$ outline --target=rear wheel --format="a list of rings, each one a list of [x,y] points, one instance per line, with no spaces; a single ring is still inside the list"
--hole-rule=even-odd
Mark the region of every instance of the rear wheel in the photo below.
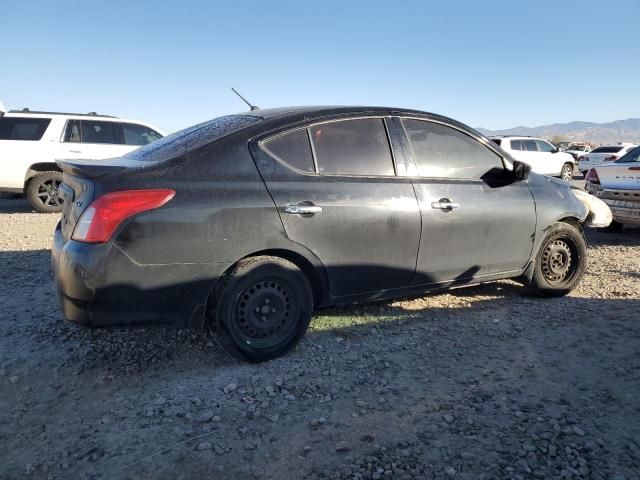
[[[313,310],[313,298],[310,285],[304,273],[293,263],[278,257],[258,256],[241,261],[233,272],[224,280],[218,294],[215,309],[215,324],[219,340],[231,354],[241,359],[258,362],[274,359],[287,353],[298,343],[307,330]]]
[[[58,192],[59,186],[62,182],[62,173],[54,171],[49,171],[38,174],[31,178],[28,183],[26,190],[26,197],[29,201],[35,210],[44,213],[57,213],[62,211],[62,201],[59,196]]]
[[[612,220],[612,221],[609,226],[601,228],[598,228],[598,231],[608,233],[619,233],[622,231],[623,227],[623,223],[617,222],[619,221]]]
[[[574,226],[564,223],[558,223],[547,233],[538,253],[531,285],[532,289],[540,295],[554,297],[566,295],[576,286],[582,277],[586,268],[587,252],[586,243],[581,231]]]
[[[561,171],[560,176],[562,180],[568,181],[572,179],[573,175],[573,165],[569,163],[565,163],[562,168]]]

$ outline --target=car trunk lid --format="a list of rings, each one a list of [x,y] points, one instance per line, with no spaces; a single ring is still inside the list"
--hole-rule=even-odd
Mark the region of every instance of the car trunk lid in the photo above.
[[[61,228],[63,237],[65,241],[69,240],[80,216],[88,206],[95,199],[95,187],[96,179],[109,174],[125,170],[131,166],[131,162],[120,158],[104,160],[58,160],[57,163],[63,173],[63,182],[59,188],[59,193],[63,202],[63,208],[61,216]]]
[[[619,189],[640,190],[640,162],[633,162],[635,163],[619,164],[615,163],[595,168],[600,182],[603,189]]]

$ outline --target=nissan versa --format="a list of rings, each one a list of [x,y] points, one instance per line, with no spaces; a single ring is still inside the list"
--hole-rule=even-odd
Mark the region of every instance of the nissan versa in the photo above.
[[[180,326],[214,325],[223,344],[235,355],[255,362],[282,356],[302,339],[314,309],[341,303],[370,301],[506,278],[518,279],[543,296],[564,296],[578,283],[586,267],[586,249],[582,225],[607,226],[612,214],[601,201],[558,180],[535,174],[481,134],[450,118],[418,111],[372,107],[310,107],[260,110],[213,119],[164,138],[117,159],[96,161],[59,160],[64,179],[60,191],[65,206],[55,232],[52,261],[62,309],[67,320],[93,326],[167,322]]]

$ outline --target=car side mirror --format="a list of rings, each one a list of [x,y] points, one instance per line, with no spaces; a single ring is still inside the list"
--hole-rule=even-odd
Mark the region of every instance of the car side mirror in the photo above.
[[[531,167],[529,164],[515,160],[513,163],[512,177],[514,181],[522,181],[528,178],[531,171]]]

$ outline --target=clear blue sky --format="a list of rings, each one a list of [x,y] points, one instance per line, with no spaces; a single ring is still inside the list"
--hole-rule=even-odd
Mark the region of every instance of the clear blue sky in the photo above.
[[[410,107],[446,114],[475,127],[502,128],[577,120],[604,121],[640,116],[640,0],[445,1],[271,1],[148,2],[135,0],[77,1],[0,1],[0,99],[10,108],[24,107],[82,112],[95,111],[149,121],[170,132],[213,117],[244,110],[244,105],[228,90],[232,86],[262,107],[311,104],[368,104]]]

